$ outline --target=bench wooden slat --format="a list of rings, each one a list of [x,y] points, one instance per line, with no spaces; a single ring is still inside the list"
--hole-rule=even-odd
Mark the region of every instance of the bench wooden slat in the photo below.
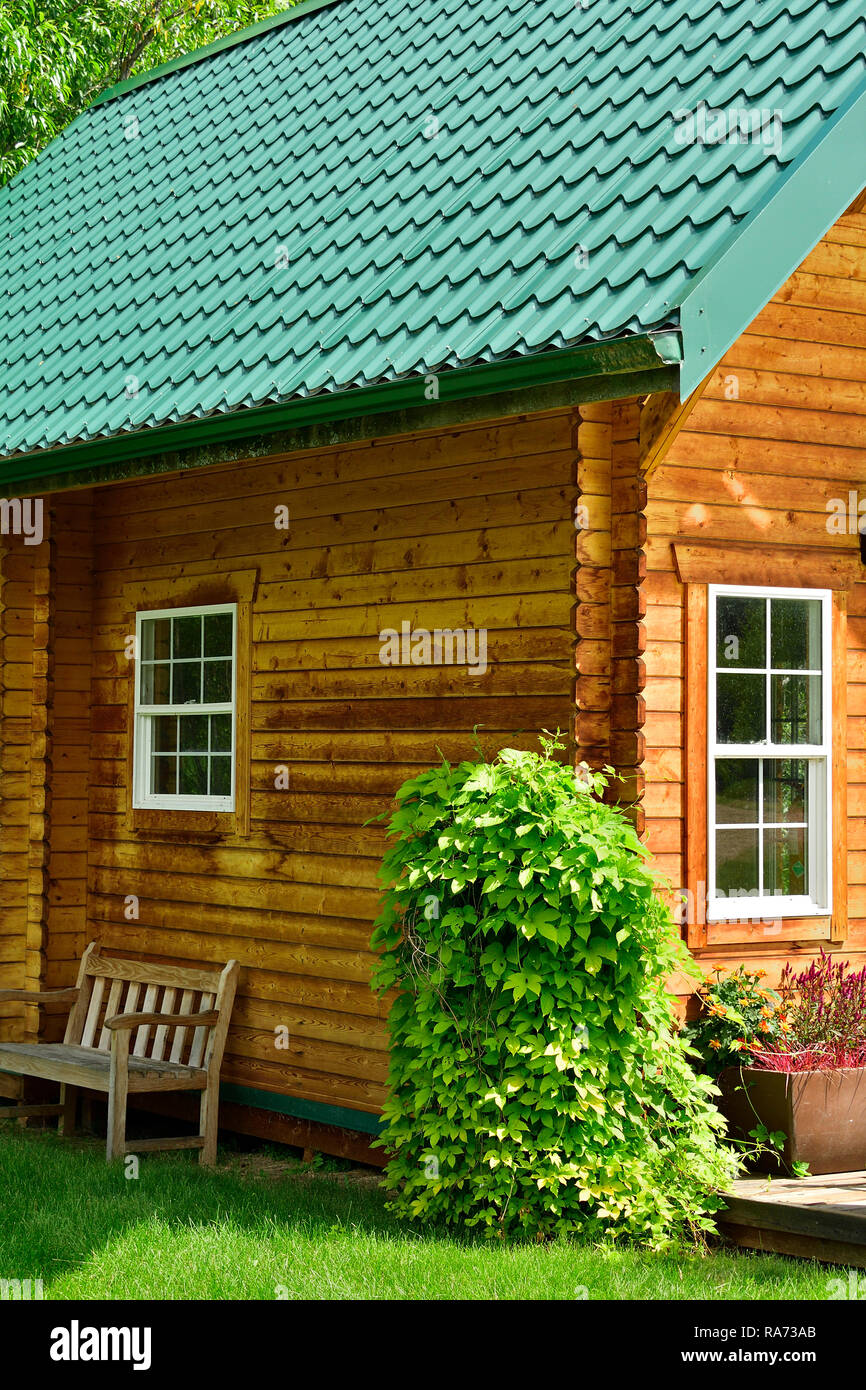
[[[188,1061],[189,1065],[196,1068],[201,1067],[210,1029],[202,1026],[195,1029],[193,1040]],[[198,1012],[209,1012],[213,1007],[215,995],[203,993],[200,1000]]]
[[[151,1030],[150,1025],[142,1025],[138,1030],[131,1051],[131,1055],[137,1057],[145,1057],[149,1035]],[[142,1012],[151,1013],[155,1011],[159,987],[154,984],[149,984],[146,989]]]
[[[0,1044],[0,1069],[10,1068],[19,1073],[102,1091],[109,1090],[110,1057],[94,1049],[71,1045],[43,1044]],[[184,1089],[201,1090],[206,1085],[207,1073],[202,1069],[193,1069],[181,1064],[152,1063],[150,1059],[129,1058],[129,1090],[161,1090]]]
[[[151,1056],[156,1060],[163,1060],[166,1044],[169,1034],[169,1028],[163,1024],[156,1028]],[[170,1015],[174,1013],[177,994],[176,988],[166,988],[164,995],[161,1013]]]
[[[105,978],[98,977],[94,981],[85,1022],[80,1042],[83,1047],[93,1047],[97,1023],[99,1016],[105,985]]]
[[[146,985],[154,984],[212,991],[217,990],[221,971],[217,970],[202,970],[117,959],[93,955],[88,966],[88,974],[98,977],[118,978]]]
[[[169,1060],[174,1063],[181,1061],[187,1028],[177,1027]],[[183,1015],[188,1015],[193,1012],[194,991],[190,989],[185,989],[182,995],[181,1004],[178,1012]]]
[[[84,949],[76,983],[79,991],[78,997],[70,1012],[64,1036],[64,1043],[75,1043],[79,1042],[87,1014],[94,977],[88,975],[89,964],[96,950],[96,944],[92,942]]]
[[[104,1021],[118,1013],[124,983],[122,980],[114,979],[111,984],[104,1017]],[[110,1046],[110,1032],[103,1021],[98,1047],[100,1051],[108,1053]]]
[[[140,984],[136,982],[130,982],[120,1012],[125,1013],[133,1013],[137,1011],[141,988]]]

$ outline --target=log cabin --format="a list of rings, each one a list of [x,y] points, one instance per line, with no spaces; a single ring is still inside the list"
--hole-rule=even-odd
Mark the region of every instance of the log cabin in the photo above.
[[[540,730],[563,730],[572,760],[612,766],[698,960],[751,961],[770,973],[821,948],[866,961],[866,572],[859,520],[866,510],[866,26],[861,0],[628,0],[426,0],[394,10],[370,0],[309,1],[105,92],[0,193],[0,476],[2,535],[0,578],[0,987],[44,989],[72,984],[85,943],[144,960],[243,967],[223,1071],[224,1126],[338,1154],[368,1156],[387,1077],[386,1007],[368,987],[384,812],[404,779],[433,762],[535,744]],[[4,1039],[54,1039],[62,1022],[50,1007],[0,1006]]]

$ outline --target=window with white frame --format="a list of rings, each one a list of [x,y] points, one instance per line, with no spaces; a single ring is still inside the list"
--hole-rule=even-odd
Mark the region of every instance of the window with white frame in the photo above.
[[[727,586],[709,586],[708,797],[708,917],[713,920],[829,914],[831,897],[830,867],[831,749],[831,595],[829,591]]]
[[[136,665],[133,805],[138,808],[232,811],[235,803],[235,675],[237,616],[235,603],[215,606],[139,612],[136,619]]]

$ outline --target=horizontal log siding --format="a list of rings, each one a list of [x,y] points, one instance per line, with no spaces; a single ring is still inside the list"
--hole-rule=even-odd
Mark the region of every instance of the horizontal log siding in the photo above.
[[[84,490],[44,500],[44,542],[38,546],[25,545],[21,537],[8,537],[0,564],[3,582],[2,679],[0,798],[0,895],[0,984],[38,990],[48,974],[64,974],[72,980],[85,942],[87,859],[86,827],[89,754],[89,694],[91,659],[91,493]],[[0,1015],[13,1020],[4,1024],[4,1037],[56,1037],[63,1021],[64,1009],[24,1010],[18,1005],[0,1005]]]
[[[754,543],[755,582],[760,583],[760,558],[775,545],[818,547],[856,552],[857,537],[828,535],[826,502],[854,491],[866,498],[866,215],[844,215],[728,352],[663,462],[649,479],[646,643],[646,792],[647,840],[657,863],[675,885],[685,885],[684,648],[683,589],[675,572],[671,540],[688,538]],[[848,598],[848,839],[849,935],[841,953],[862,964],[866,955],[866,583],[856,583]],[[816,948],[807,944],[709,948],[713,958],[747,958],[776,978],[786,957],[810,955]],[[797,585],[797,568],[792,564],[789,583]]]
[[[226,1081],[365,1111],[376,1111],[383,1100],[387,1065],[384,1008],[369,989],[371,926],[376,913],[383,830],[364,823],[388,807],[401,781],[439,759],[473,757],[473,728],[486,749],[530,745],[543,727],[571,731],[574,673],[576,447],[570,411],[209,469],[198,473],[115,486],[94,493],[95,579],[89,821],[89,930],[109,947],[128,952],[215,963],[236,955],[244,969],[223,1073]],[[252,613],[251,834],[208,843],[154,831],[130,833],[126,821],[129,682],[125,585],[255,568],[260,576]],[[407,620],[415,627],[488,629],[488,671],[476,677],[459,667],[383,667],[378,632]],[[274,528],[275,506],[290,510],[290,532]],[[139,919],[124,920],[125,896],[139,897]],[[68,968],[48,962],[49,984],[67,981]],[[289,789],[274,790],[275,767],[289,767]],[[275,1050],[275,1028],[288,1027],[289,1050]]]

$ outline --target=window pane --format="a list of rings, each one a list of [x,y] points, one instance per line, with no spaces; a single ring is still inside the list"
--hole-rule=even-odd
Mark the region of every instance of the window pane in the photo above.
[[[189,658],[201,656],[201,645],[202,619],[201,615],[193,615],[173,619],[173,657],[178,658]]]
[[[720,668],[747,668],[764,667],[766,663],[766,599],[719,595],[717,599],[716,620],[717,664]]]
[[[793,822],[804,822],[806,817],[807,762],[803,759],[764,760],[763,782],[764,802],[763,818],[766,823]]]
[[[179,760],[180,769],[179,776],[179,790],[182,795],[198,795],[203,796],[208,794],[208,760],[206,756],[182,756]]]
[[[201,703],[201,666],[199,662],[173,664],[172,671],[173,689],[172,704]]]
[[[757,823],[759,819],[758,812],[758,761],[754,759],[719,759],[716,764],[716,819],[718,824]]]
[[[233,615],[229,613],[205,615],[204,622],[204,655],[209,656],[231,656],[232,650]]]
[[[771,604],[771,664],[774,669],[821,669],[822,606],[820,600],[772,599]]]
[[[806,851],[806,830],[802,828],[783,827],[764,831],[764,892],[773,895],[797,896],[809,893]]]
[[[822,676],[772,675],[771,680],[771,697],[772,741],[781,744],[820,744],[822,739],[821,696]]]
[[[208,744],[208,716],[179,716],[180,728],[180,749],[184,752],[207,752]]]
[[[216,703],[227,702],[231,700],[231,661],[206,661],[204,665],[204,702],[209,703]]]
[[[716,892],[719,897],[758,896],[758,829],[732,829],[726,830],[716,830]]]
[[[177,775],[177,758],[173,756],[156,756],[152,758],[151,787],[151,792],[155,794],[175,794],[177,789],[176,785]]]
[[[760,743],[766,741],[765,676],[721,673],[717,677],[717,738],[720,743]]]
[[[141,626],[141,651],[139,655],[142,660],[168,659],[170,655],[170,619],[154,619],[152,620],[143,620]]]
[[[170,667],[166,664],[147,665],[143,664],[141,668],[141,703],[154,705],[171,703],[169,692],[169,679]]]
[[[216,756],[211,759],[211,785],[210,790],[212,795],[229,796],[231,789],[231,758],[224,756]]]
[[[174,752],[177,748],[177,716],[162,716],[153,719],[153,751],[158,752]]]
[[[231,740],[232,736],[231,721],[231,716],[227,714],[210,715],[210,724],[211,750],[231,751]]]

